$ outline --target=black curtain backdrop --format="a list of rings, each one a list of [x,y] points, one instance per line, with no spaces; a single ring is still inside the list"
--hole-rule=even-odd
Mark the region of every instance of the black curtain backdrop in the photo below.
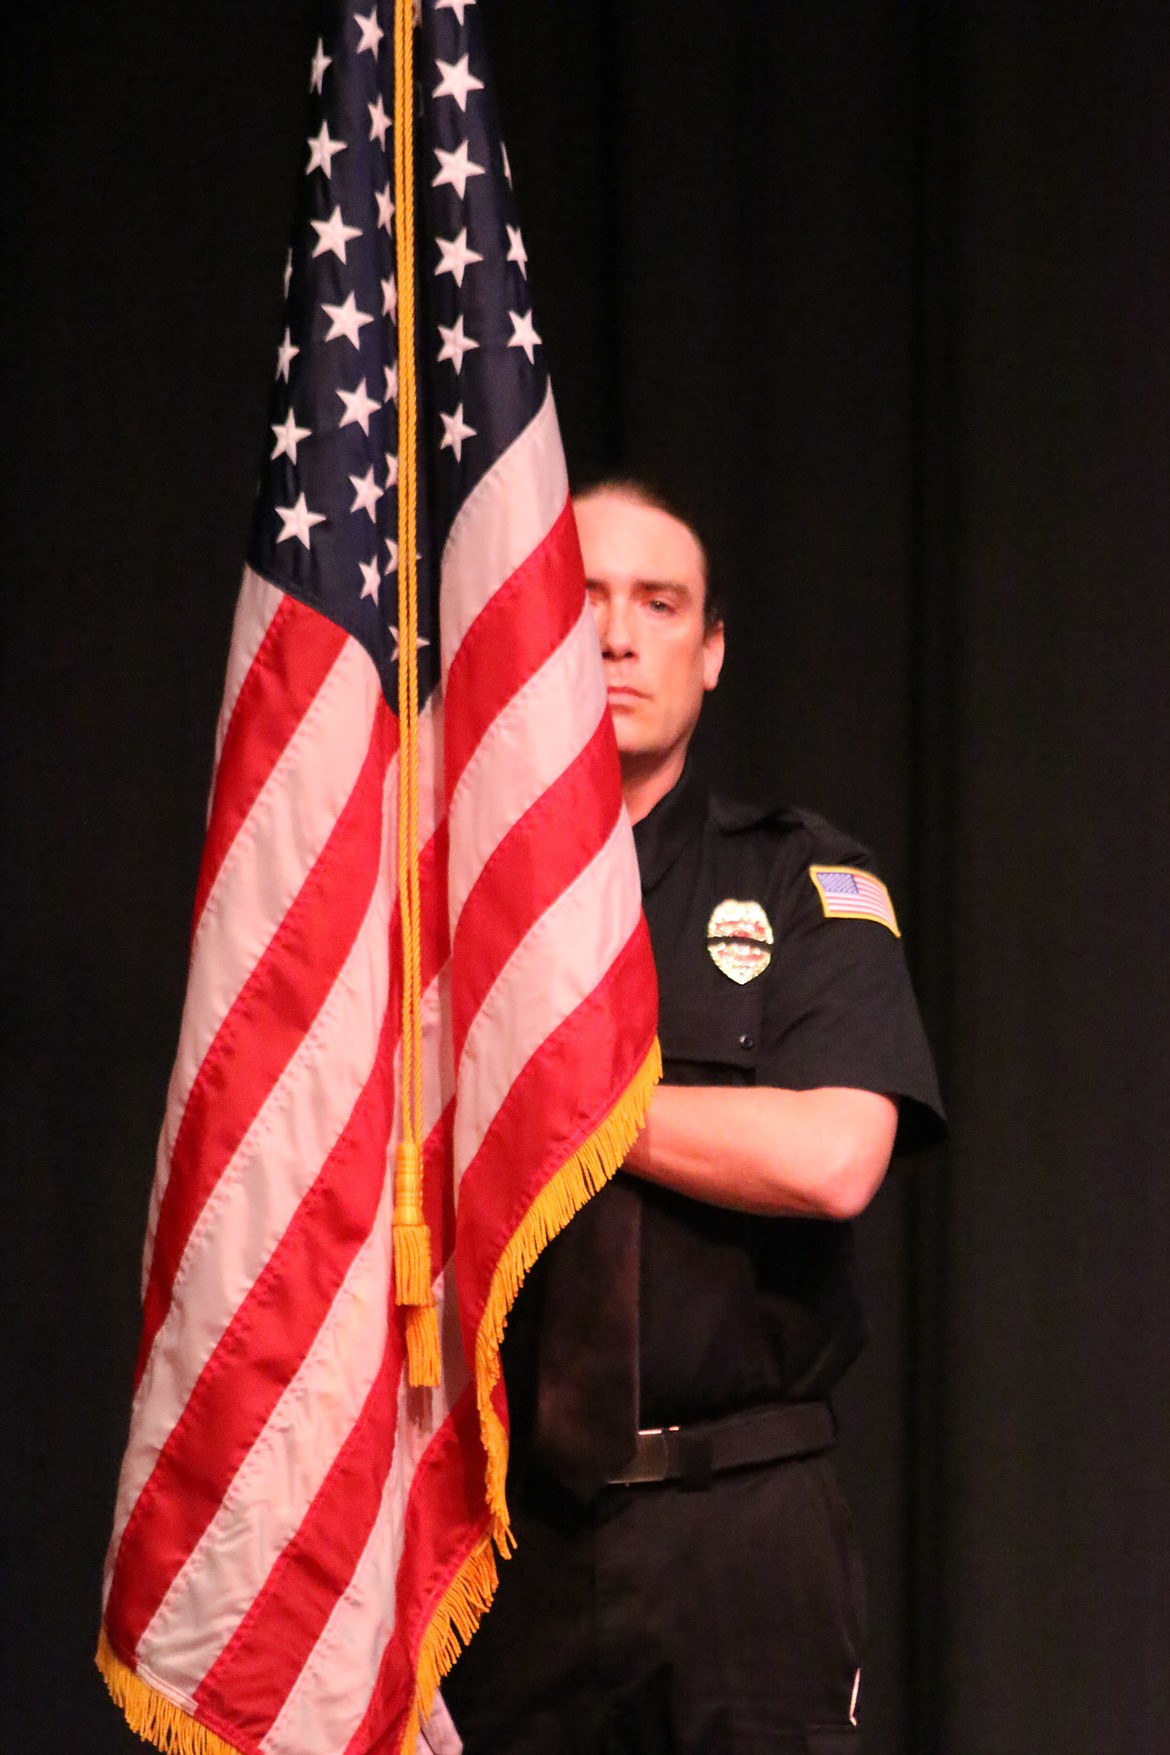
[[[1170,1747],[1170,1227],[1167,935],[1170,598],[1170,12],[1163,3],[724,0],[485,0],[537,303],[573,469],[645,471],[679,495],[708,532],[730,608],[728,669],[701,736],[703,764],[732,790],[815,805],[873,843],[892,881],[953,1115],[950,1152],[888,1183],[859,1230],[874,1340],[843,1394],[843,1461],[871,1574],[872,1655],[862,1692],[870,1755],[1163,1755]],[[4,1355],[4,1748],[23,1753],[135,1748],[90,1663],[137,1333],[137,1273],[154,1146],[177,1029],[212,739],[278,329],[282,259],[303,152],[311,0],[204,0],[184,7],[98,0],[86,7],[9,9],[5,30],[3,799]]]

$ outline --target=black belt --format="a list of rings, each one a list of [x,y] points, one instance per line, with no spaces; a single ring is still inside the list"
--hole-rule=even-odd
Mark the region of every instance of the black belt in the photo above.
[[[706,1486],[714,1474],[742,1467],[819,1453],[833,1446],[837,1424],[828,1402],[803,1402],[759,1407],[711,1421],[639,1431],[635,1455],[610,1485],[633,1485],[678,1480],[686,1487],[699,1488]]]

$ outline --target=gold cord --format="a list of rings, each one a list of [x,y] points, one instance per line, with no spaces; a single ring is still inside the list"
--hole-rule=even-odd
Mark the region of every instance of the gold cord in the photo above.
[[[402,948],[402,995],[403,1009],[401,1097],[402,1131],[396,1160],[393,1239],[396,1302],[409,1306],[406,1325],[408,1375],[411,1385],[437,1385],[440,1380],[440,1348],[431,1281],[431,1239],[424,1215],[422,1176],[423,1088],[421,1042],[421,926],[419,860],[418,605],[417,552],[417,395],[415,370],[413,128],[413,0],[396,0],[394,30],[394,135],[398,312],[398,701],[399,735],[398,863]]]

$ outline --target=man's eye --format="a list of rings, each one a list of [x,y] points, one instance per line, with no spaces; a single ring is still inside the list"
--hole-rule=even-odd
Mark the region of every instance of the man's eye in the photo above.
[[[659,614],[664,613],[668,614],[673,613],[674,605],[670,600],[661,598],[648,599],[648,607],[654,612]]]

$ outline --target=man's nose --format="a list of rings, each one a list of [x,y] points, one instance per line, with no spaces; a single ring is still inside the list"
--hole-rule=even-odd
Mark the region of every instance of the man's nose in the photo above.
[[[610,659],[625,658],[633,655],[634,649],[631,618],[626,604],[612,599],[600,606],[599,623],[599,633],[603,656]]]

